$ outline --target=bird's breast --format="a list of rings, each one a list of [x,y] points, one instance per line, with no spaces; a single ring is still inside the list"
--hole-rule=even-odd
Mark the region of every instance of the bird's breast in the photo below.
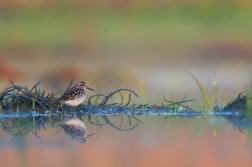
[[[79,98],[73,99],[64,101],[67,105],[72,106],[76,106],[83,102],[85,98],[86,97],[81,97]]]

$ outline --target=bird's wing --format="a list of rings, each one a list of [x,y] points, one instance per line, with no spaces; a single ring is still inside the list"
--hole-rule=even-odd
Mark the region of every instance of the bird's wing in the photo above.
[[[63,95],[62,94],[62,98],[61,96],[58,100],[67,100],[71,99],[70,96],[71,98],[70,94],[71,96],[72,92],[76,92],[73,90],[77,88],[72,87],[72,88],[67,89]]]

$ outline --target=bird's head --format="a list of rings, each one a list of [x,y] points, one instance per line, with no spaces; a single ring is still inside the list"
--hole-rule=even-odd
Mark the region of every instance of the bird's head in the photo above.
[[[77,83],[76,86],[81,87],[84,89],[88,89],[94,91],[95,91],[95,90],[87,86],[85,82],[83,81],[81,81]]]

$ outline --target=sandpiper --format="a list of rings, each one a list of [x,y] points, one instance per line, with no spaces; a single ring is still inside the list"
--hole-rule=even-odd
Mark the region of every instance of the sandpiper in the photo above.
[[[74,112],[76,107],[77,106],[85,100],[87,94],[86,89],[88,89],[94,91],[95,91],[95,90],[87,86],[85,82],[83,81],[81,81],[76,84],[76,85],[72,87],[67,90],[66,91],[58,100],[62,101],[68,105],[72,107],[74,107]]]
[[[80,120],[75,117],[76,118],[73,118],[69,120],[62,124],[59,124],[58,126],[64,129],[65,133],[71,137],[79,142],[83,143],[86,142],[87,138],[95,134],[96,133],[94,133],[87,135],[86,136],[87,130],[87,129],[84,123]]]

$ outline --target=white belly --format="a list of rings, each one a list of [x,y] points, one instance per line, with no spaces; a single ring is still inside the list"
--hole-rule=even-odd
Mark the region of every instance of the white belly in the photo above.
[[[67,105],[72,106],[77,106],[84,101],[85,97],[84,97],[82,98],[81,98],[73,100],[64,101]]]

